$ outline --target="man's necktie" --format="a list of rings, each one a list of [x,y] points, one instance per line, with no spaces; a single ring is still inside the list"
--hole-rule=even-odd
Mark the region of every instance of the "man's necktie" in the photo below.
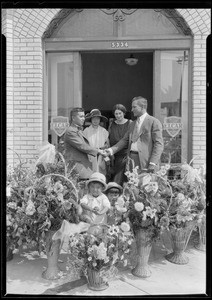
[[[133,143],[137,141],[139,137],[139,132],[140,132],[139,128],[140,118],[137,118],[133,132],[132,137],[131,139]]]

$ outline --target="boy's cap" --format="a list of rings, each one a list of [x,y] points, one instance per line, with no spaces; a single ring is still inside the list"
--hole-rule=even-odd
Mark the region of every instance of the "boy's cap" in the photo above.
[[[107,190],[106,188],[105,193],[111,192],[109,191],[112,189],[118,189],[120,194],[121,194],[123,189],[120,185],[115,182],[109,182],[107,186]]]
[[[106,179],[105,175],[99,172],[94,172],[91,176],[89,180],[87,182],[87,187],[89,183],[93,182],[97,182],[101,183],[104,187],[103,191],[107,189]]]

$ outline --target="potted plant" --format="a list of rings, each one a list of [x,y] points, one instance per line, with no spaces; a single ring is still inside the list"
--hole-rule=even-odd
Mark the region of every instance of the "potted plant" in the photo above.
[[[122,264],[127,267],[131,243],[133,240],[129,225],[123,222],[120,226],[97,225],[96,230],[92,230],[82,234],[77,234],[71,237],[69,242],[70,248],[70,255],[67,267],[70,272],[75,272],[79,274],[84,274],[87,278],[88,284],[88,288],[94,290],[102,290],[108,288],[108,281],[117,274],[117,265]]]

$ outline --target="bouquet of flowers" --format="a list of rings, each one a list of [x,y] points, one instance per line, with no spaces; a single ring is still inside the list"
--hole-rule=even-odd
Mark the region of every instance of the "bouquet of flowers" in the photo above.
[[[88,269],[98,272],[100,277],[107,281],[115,275],[117,271],[116,266],[120,264],[127,267],[130,249],[130,246],[133,240],[129,225],[123,222],[120,226],[116,226],[100,225],[96,227],[102,227],[102,230],[98,231],[98,234],[91,234],[88,229],[88,232],[81,234],[77,234],[71,237],[69,241],[70,249],[70,256],[68,261],[67,268],[71,272],[77,274],[83,274],[88,277]]]
[[[23,243],[24,237],[26,242],[27,234],[27,222],[28,218],[24,211],[22,207],[23,199],[24,199],[25,191],[28,187],[32,185],[36,178],[32,168],[26,168],[25,164],[22,161],[13,168],[8,165],[7,172],[6,200],[6,228],[7,232],[6,235],[6,239],[7,249],[11,249],[14,253],[18,251],[18,249]]]
[[[205,211],[206,205],[206,195],[205,197],[206,189],[206,182],[204,178],[203,168],[198,169],[194,169],[190,164],[184,163],[178,166],[174,167],[173,166],[174,174],[171,179],[168,179],[172,192],[172,200],[168,209],[166,218],[164,218],[163,227],[169,227],[180,228],[185,227],[187,221],[196,221],[200,219],[203,215]],[[166,191],[163,191],[162,195],[166,200],[167,196]]]
[[[61,154],[57,152],[53,163],[45,163],[40,162],[36,167],[27,168],[21,163],[14,168],[11,172],[8,172],[7,181],[7,244],[14,252],[18,252],[20,245],[24,249],[31,247],[38,246],[39,253],[45,249],[45,239],[46,233],[50,230],[55,231],[59,229],[64,219],[72,223],[79,223],[79,214],[80,206],[77,204],[78,198],[77,177],[70,172],[68,172]]]
[[[177,264],[185,264],[188,262],[188,258],[184,253],[190,238],[192,232],[203,217],[204,215],[206,205],[205,200],[205,180],[203,174],[202,169],[197,170],[187,163],[183,163],[177,166],[172,166],[172,177],[168,179],[172,192],[172,199],[168,207],[166,215],[161,219],[163,232],[168,235],[172,243],[172,252],[166,255],[166,259]],[[167,199],[166,191],[163,191],[162,196]]]
[[[126,216],[130,223],[134,234],[140,229],[144,229],[148,234],[151,240],[156,239],[159,235],[164,216],[165,216],[171,200],[172,195],[171,188],[166,175],[167,171],[170,167],[170,165],[166,164],[155,174],[151,173],[146,173],[138,174],[138,167],[133,168],[131,173],[129,170],[125,173],[128,179],[128,181],[124,188],[124,193],[125,203],[127,208],[127,212]],[[167,198],[164,197],[164,191],[166,192]]]

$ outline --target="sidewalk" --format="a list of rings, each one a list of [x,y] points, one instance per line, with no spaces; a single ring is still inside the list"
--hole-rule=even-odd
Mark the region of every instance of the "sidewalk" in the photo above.
[[[189,260],[188,264],[183,265],[179,265],[171,263],[165,259],[166,251],[161,243],[154,244],[152,248],[149,260],[149,265],[152,273],[150,277],[144,279],[133,276],[130,269],[119,269],[119,273],[115,279],[109,282],[109,286],[106,290],[100,291],[95,291],[88,289],[86,278],[82,278],[75,281],[71,281],[68,275],[56,280],[46,280],[42,278],[42,272],[47,263],[46,256],[42,257],[38,256],[36,251],[31,251],[23,252],[19,254],[15,254],[13,260],[7,262],[6,278],[7,278],[6,286],[7,294],[43,295],[64,295],[87,296],[103,296],[107,295],[120,296],[130,296],[138,295],[142,296],[153,295],[168,295],[205,294],[206,290],[206,252],[198,250],[193,246],[197,244],[196,236],[192,235],[185,253]],[[63,250],[59,258],[59,265],[62,271],[66,271],[66,265],[67,255]]]

